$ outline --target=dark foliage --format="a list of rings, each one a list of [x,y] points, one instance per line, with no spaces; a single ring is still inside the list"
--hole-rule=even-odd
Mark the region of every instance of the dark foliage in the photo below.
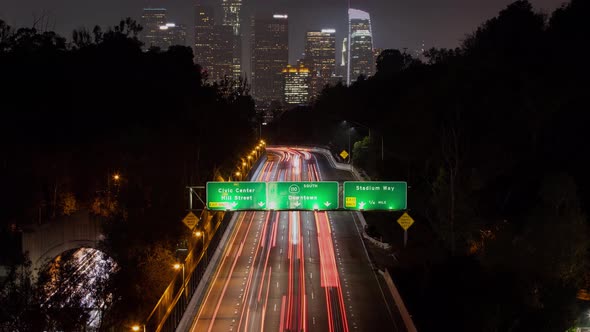
[[[59,35],[30,28],[14,30],[0,20],[0,106],[2,117],[0,124],[0,182],[3,187],[0,212],[1,241],[4,254],[10,252],[13,236],[22,224],[51,221],[63,212],[61,197],[75,198],[79,209],[87,209],[104,218],[106,237],[102,249],[115,259],[120,269],[113,279],[112,290],[115,294],[114,315],[110,323],[116,325],[123,319],[142,319],[146,317],[172,273],[160,273],[166,280],[154,280],[154,260],[165,264],[185,230],[180,221],[187,207],[186,185],[202,184],[213,176],[213,171],[233,168],[239,157],[254,143],[255,135],[250,122],[254,117],[254,105],[245,82],[224,82],[218,85],[204,85],[199,65],[194,64],[191,47],[173,46],[165,52],[157,50],[142,52],[136,36],[142,27],[127,18],[114,27],[103,30],[99,27],[74,31],[71,44]],[[114,173],[120,174],[120,180],[112,179]],[[18,258],[2,260],[17,263]]]
[[[411,214],[418,223],[426,224],[437,239],[426,252],[447,252],[448,260],[419,255],[425,248],[410,248],[401,252],[402,267],[396,270],[419,330],[490,331],[564,331],[581,317],[574,290],[587,286],[589,229],[586,214],[590,209],[590,159],[586,145],[590,141],[588,100],[590,66],[583,56],[588,53],[590,34],[590,4],[584,0],[573,0],[547,17],[534,12],[529,1],[516,1],[482,25],[455,50],[433,49],[426,52],[427,62],[422,63],[396,50],[385,50],[377,59],[377,74],[367,79],[361,79],[349,87],[338,85],[325,90],[312,108],[314,121],[301,128],[302,115],[283,116],[277,125],[277,140],[293,141],[293,137],[283,135],[300,129],[299,143],[323,142],[338,152],[348,148],[346,119],[355,129],[352,139],[360,149],[367,142],[360,143],[368,134],[362,127],[371,127],[369,149],[353,150],[352,162],[365,169],[374,179],[407,180],[412,187],[408,200]]]

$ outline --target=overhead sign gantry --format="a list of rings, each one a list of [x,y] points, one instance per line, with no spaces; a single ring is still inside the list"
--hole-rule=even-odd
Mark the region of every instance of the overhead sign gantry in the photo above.
[[[338,182],[333,181],[294,182],[208,182],[206,188],[206,209],[218,211],[273,210],[340,210],[340,187]],[[355,181],[343,183],[343,210],[369,211],[374,210],[394,211],[407,209],[407,182],[389,181],[382,182],[367,181],[363,182]]]

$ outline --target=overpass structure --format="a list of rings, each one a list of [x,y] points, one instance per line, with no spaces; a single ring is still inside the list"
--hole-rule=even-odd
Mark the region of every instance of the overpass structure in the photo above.
[[[49,262],[62,253],[73,249],[82,248],[96,248],[102,236],[100,229],[100,217],[93,216],[86,210],[82,210],[77,212],[70,216],[65,216],[50,222],[24,227],[22,235],[22,249],[23,253],[27,253],[32,264],[32,269],[35,274]]]

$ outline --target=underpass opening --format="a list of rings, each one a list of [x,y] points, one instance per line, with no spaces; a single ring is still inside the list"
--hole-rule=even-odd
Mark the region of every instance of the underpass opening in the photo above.
[[[102,319],[112,303],[112,294],[109,282],[112,276],[118,269],[116,262],[102,251],[92,248],[83,248],[70,249],[62,253],[49,262],[39,271],[38,278],[42,308],[47,315],[48,320],[54,322],[56,326],[67,327],[89,331],[95,331],[100,327]]]

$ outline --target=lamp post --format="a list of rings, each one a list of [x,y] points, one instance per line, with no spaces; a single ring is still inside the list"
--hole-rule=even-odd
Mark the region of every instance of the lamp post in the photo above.
[[[178,270],[182,268],[182,291],[186,294],[185,272],[185,264],[183,263],[177,263],[173,265],[174,270]]]
[[[351,141],[351,133],[354,129],[354,127],[351,127],[347,130],[348,134],[348,148],[349,156],[348,163],[351,164],[352,158]]]
[[[344,123],[348,123],[349,122],[356,125],[363,127],[368,130],[369,134],[369,138],[371,139],[371,128],[368,126],[364,124],[360,123],[356,121],[346,120],[344,120]],[[384,158],[384,138],[382,134],[381,136],[381,159],[383,162]]]
[[[206,260],[207,254],[205,246],[205,232],[199,230],[194,233],[197,238],[201,238],[202,240],[202,249],[204,252]]]
[[[141,326],[136,324],[131,327],[131,330],[136,332],[139,331],[143,330],[143,332],[147,332],[146,331],[145,325],[141,325]]]
[[[184,263],[177,263],[173,265],[173,268],[176,270],[180,270],[182,267],[182,280],[183,286],[184,288],[185,272],[185,268]]]

